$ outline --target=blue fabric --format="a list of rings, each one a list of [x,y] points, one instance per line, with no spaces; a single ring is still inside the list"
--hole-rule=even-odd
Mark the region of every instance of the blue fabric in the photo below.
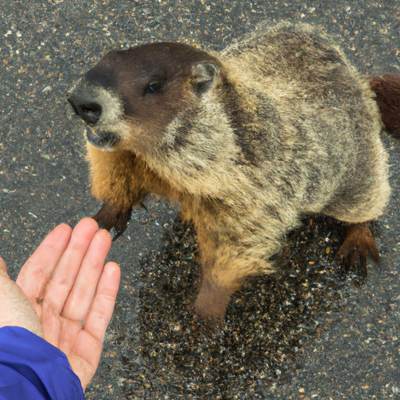
[[[64,353],[38,336],[23,328],[17,327],[2,327],[0,331],[0,400],[84,400],[84,395],[79,378],[74,374]]]

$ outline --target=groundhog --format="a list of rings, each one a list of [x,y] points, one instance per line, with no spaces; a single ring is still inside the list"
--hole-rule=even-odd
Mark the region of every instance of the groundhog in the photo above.
[[[220,53],[209,52],[181,43],[154,43],[108,53],[95,67],[88,72],[70,94],[69,101],[75,111],[87,124],[87,156],[90,167],[92,196],[104,203],[96,218],[100,225],[108,229],[114,228],[118,236],[125,230],[133,206],[140,204],[148,193],[154,193],[180,205],[182,217],[194,224],[197,235],[202,274],[194,309],[201,318],[222,319],[231,296],[248,276],[275,271],[271,258],[278,253],[286,234],[298,225],[304,214],[323,214],[348,224],[348,233],[338,254],[345,261],[363,263],[369,254],[377,261],[379,254],[367,222],[377,219],[384,211],[389,199],[388,156],[380,138],[383,122],[372,87],[376,89],[380,106],[394,134],[399,126],[399,76],[365,78],[358,73],[332,39],[316,27],[283,23],[271,29],[258,28],[251,36],[235,43]]]

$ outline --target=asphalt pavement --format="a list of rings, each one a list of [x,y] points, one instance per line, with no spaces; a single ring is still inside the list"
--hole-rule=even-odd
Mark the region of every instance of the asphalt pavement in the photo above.
[[[321,218],[305,221],[303,227],[290,235],[288,249],[276,275],[253,279],[235,296],[229,308],[225,325],[220,331],[208,334],[198,330],[187,308],[194,298],[198,269],[193,229],[181,223],[176,210],[162,201],[151,199],[147,201],[148,211],[136,210],[126,234],[114,244],[110,257],[121,263],[123,271],[122,285],[114,318],[107,335],[101,366],[87,394],[88,399],[319,399],[400,399],[400,205],[400,142],[386,136],[385,140],[391,159],[392,200],[386,214],[374,227],[382,257],[379,265],[368,264],[368,278],[363,281],[356,271],[344,272],[333,260],[342,236],[342,228],[332,221]],[[76,223],[81,217],[94,214],[99,207],[89,194],[81,123],[73,117],[66,103],[66,93],[73,83],[107,51],[153,41],[176,40],[199,43],[209,49],[220,50],[264,20],[273,24],[284,19],[317,23],[336,36],[351,60],[365,74],[400,71],[400,4],[398,0],[364,1],[211,1],[207,0],[151,1],[0,0],[0,253],[7,261],[14,277],[23,262],[49,230],[60,222]]]

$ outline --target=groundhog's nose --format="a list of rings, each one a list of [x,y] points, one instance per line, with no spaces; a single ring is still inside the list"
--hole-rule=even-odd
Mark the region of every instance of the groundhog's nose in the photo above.
[[[97,103],[92,101],[88,101],[76,95],[73,95],[68,98],[68,101],[71,105],[77,115],[81,117],[84,121],[90,125],[95,125],[99,121],[102,111],[101,105]]]

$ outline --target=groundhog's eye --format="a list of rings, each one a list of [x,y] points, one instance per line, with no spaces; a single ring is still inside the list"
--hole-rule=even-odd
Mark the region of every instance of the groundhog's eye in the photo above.
[[[160,81],[152,81],[146,86],[144,90],[144,94],[154,94],[160,91],[162,87],[162,82]]]

